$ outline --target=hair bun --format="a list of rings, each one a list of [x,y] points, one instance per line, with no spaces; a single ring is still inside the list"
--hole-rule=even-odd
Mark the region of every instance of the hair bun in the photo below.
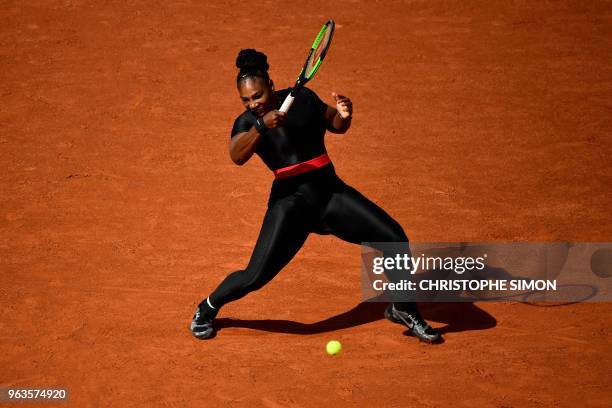
[[[267,73],[269,66],[267,62],[267,56],[261,52],[254,49],[242,49],[239,53],[236,59],[236,66],[241,72],[248,71],[262,71],[263,73]]]

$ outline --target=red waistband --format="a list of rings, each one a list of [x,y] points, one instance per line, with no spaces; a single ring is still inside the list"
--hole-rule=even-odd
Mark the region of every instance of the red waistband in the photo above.
[[[274,170],[275,178],[280,179],[293,176],[310,171],[315,169],[320,168],[332,162],[331,161],[327,154],[324,154],[307,161]]]

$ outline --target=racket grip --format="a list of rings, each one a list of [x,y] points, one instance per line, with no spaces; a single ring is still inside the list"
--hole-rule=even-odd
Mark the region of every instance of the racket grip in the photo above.
[[[286,113],[290,108],[295,98],[295,97],[290,94],[285,98],[285,99],[282,105],[279,110]]]

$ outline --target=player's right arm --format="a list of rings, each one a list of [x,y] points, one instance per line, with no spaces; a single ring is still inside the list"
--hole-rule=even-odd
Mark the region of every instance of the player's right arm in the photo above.
[[[263,136],[254,125],[248,131],[235,134],[231,139],[229,147],[229,151],[230,157],[235,164],[242,165],[248,161],[256,151],[257,145]],[[262,119],[266,128],[270,129],[278,127],[284,122],[287,114],[276,109],[265,114]]]
[[[229,149],[230,157],[235,164],[242,165],[248,161],[254,153],[258,143],[262,136],[255,127],[254,125],[249,131],[236,134],[230,141]]]

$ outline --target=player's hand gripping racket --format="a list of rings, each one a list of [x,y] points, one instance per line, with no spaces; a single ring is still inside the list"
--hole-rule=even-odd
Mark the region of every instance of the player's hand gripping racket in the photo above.
[[[287,112],[290,108],[295,98],[297,91],[313,78],[326,55],[328,49],[331,43],[332,37],[334,31],[335,25],[334,21],[331,19],[323,25],[311,47],[310,52],[295,84],[281,106],[280,111]]]

